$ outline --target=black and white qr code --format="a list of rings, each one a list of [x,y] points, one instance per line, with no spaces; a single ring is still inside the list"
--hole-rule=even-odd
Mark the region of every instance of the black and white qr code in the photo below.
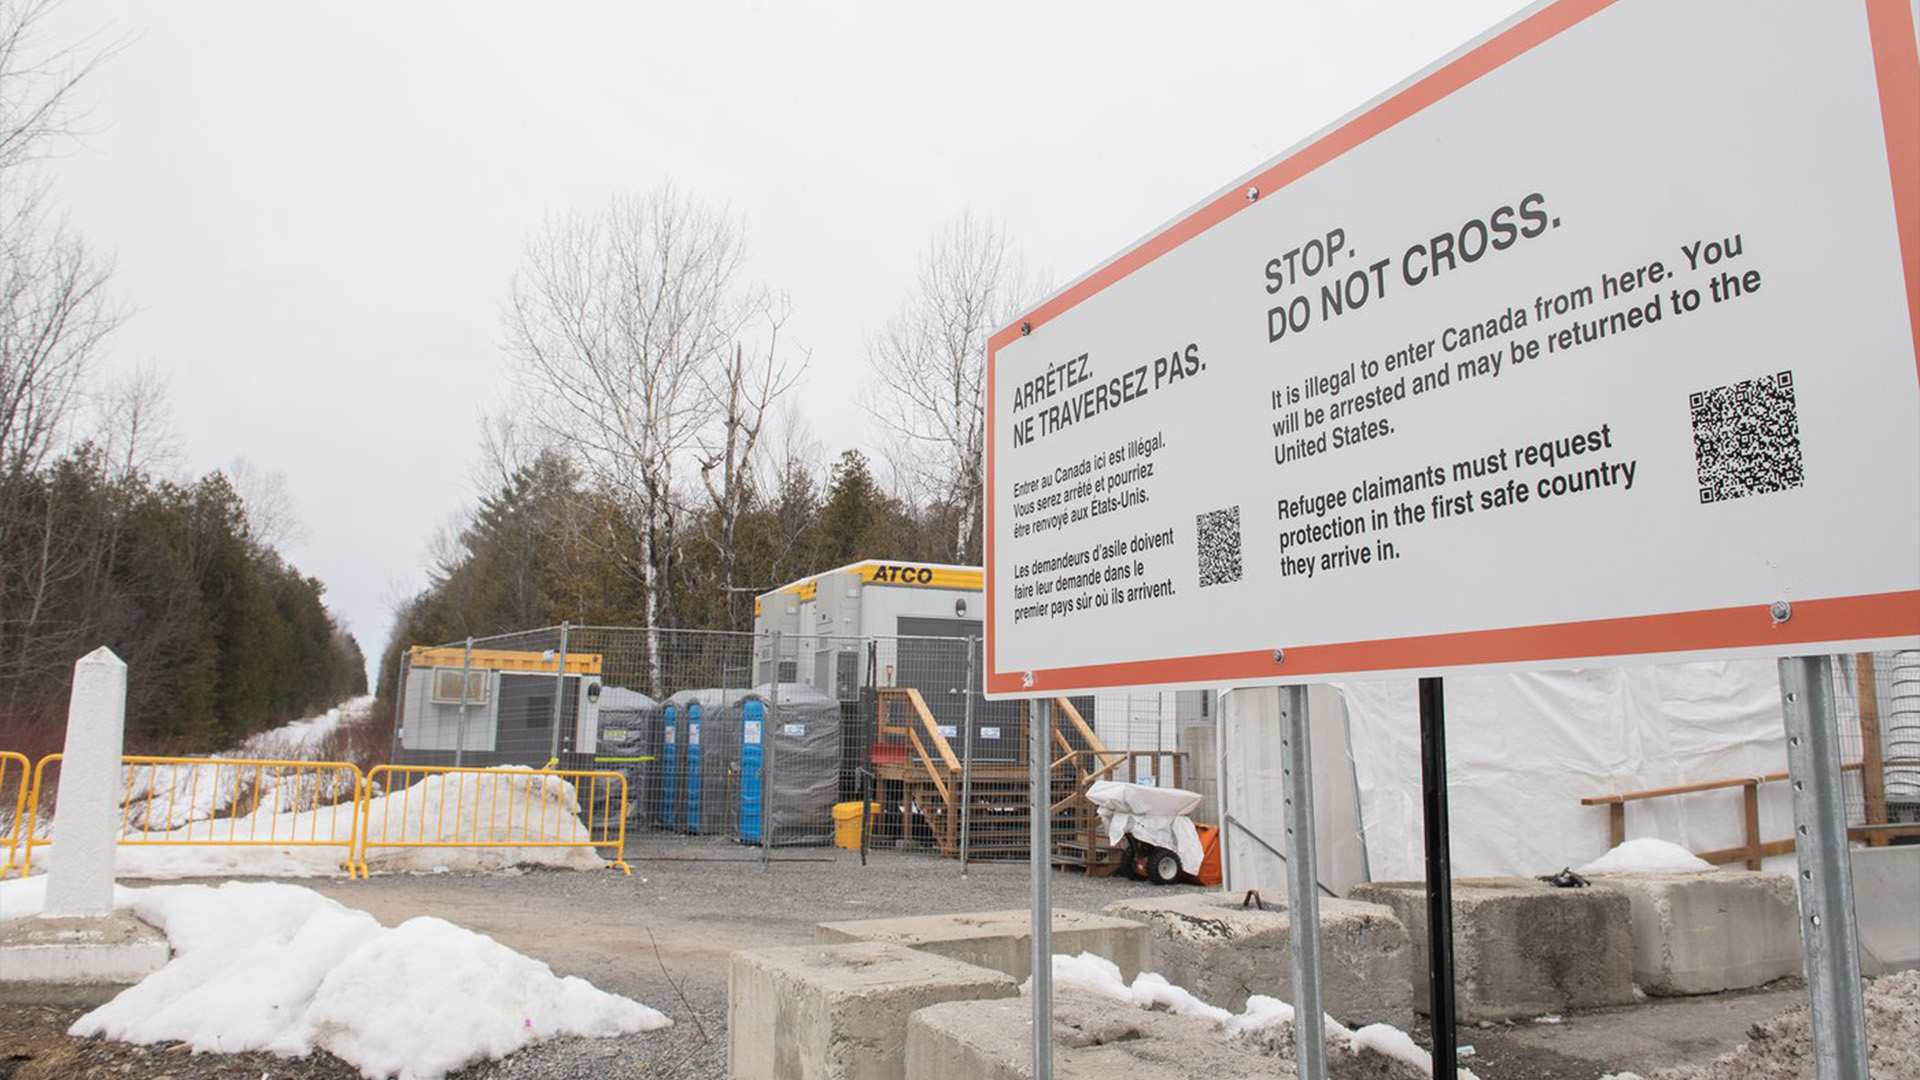
[[[1241,581],[1243,571],[1240,507],[1236,506],[1200,514],[1197,519],[1199,587]]]
[[[1789,370],[1690,394],[1690,399],[1700,503],[1713,503],[1801,487],[1804,477],[1793,373]]]

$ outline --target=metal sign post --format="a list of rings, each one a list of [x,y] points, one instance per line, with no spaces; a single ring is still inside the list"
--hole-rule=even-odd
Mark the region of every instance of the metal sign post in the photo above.
[[[1831,670],[1824,657],[1795,657],[1779,661],[1799,878],[1798,885],[1816,1071],[1819,1080],[1868,1080],[1868,1057],[1839,750],[1834,730],[1834,696]]]
[[[1308,689],[1304,686],[1289,686],[1279,690],[1282,718],[1281,741],[1285,813],[1293,1005],[1297,1075],[1304,1080],[1325,1080],[1327,1067],[1324,1032],[1324,1016],[1315,823],[1307,701]]]
[[[965,696],[963,708],[962,765],[960,812],[959,859],[962,877],[968,874],[970,839],[974,725],[974,700],[977,695],[978,675],[976,660],[978,649],[978,639],[969,637],[967,641],[966,675],[961,689]]]
[[[1031,953],[1032,1059],[1034,1080],[1053,1080],[1051,1035],[1052,1011],[1050,846],[1051,842],[1050,726],[1043,720],[1043,703],[1039,698],[1026,701],[1029,733],[1030,780],[1032,807],[1030,827],[1031,926]]]
[[[1439,1078],[1456,1076],[1457,1046],[1452,915],[1452,891],[1446,772],[1444,687],[1440,677],[1420,678],[1418,693],[1420,721],[1427,916],[1429,998],[1432,1027],[1432,1077]]]
[[[761,773],[761,868],[763,873],[769,872],[776,819],[774,773],[778,736],[782,727],[779,715],[779,689],[781,678],[781,630],[772,630],[771,641],[774,662],[766,719],[762,733],[763,759]]]
[[[558,766],[562,742],[561,729],[565,699],[567,655],[570,623],[564,621],[561,625],[555,675],[555,695],[553,708],[549,768]]]
[[[458,733],[457,737],[454,767],[459,768],[463,766],[463,757],[468,727],[468,707],[471,694],[470,689],[471,663],[473,647],[473,639],[470,635],[465,642],[462,668]]]

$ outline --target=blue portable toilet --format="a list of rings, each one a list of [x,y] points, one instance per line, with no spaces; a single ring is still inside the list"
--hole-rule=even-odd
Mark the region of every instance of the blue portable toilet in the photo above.
[[[660,787],[662,801],[659,822],[662,827],[672,829],[676,826],[678,795],[678,771],[677,734],[679,715],[678,705],[670,702],[663,707],[663,735],[661,755],[662,767],[662,781]]]
[[[761,778],[766,717],[764,703],[755,697],[741,703],[741,731],[739,837],[742,842],[758,844],[761,840],[762,802]]]
[[[687,738],[686,752],[684,832],[696,834],[700,832],[702,823],[701,808],[702,791],[701,770],[701,747],[702,705],[698,700],[687,703],[685,718]]]

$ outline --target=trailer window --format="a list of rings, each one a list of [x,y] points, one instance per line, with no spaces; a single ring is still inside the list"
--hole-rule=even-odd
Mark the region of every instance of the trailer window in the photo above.
[[[463,670],[455,668],[441,668],[434,671],[431,701],[436,704],[462,704],[461,689]],[[483,705],[487,703],[489,675],[486,671],[470,671],[466,673],[466,694],[464,703],[470,705]]]

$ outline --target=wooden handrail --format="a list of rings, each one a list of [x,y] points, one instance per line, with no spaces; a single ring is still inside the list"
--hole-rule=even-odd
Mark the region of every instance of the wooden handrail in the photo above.
[[[1606,805],[1739,787],[1755,784],[1784,781],[1790,776],[1786,771],[1743,777],[1739,777],[1652,789],[1581,798],[1581,805]],[[1857,770],[1863,768],[1860,762],[1842,764],[1842,771]]]
[[[882,733],[915,735],[911,722],[895,727],[886,724],[886,705],[890,698],[903,698],[933,743],[943,764],[950,770],[960,770],[961,764],[949,742],[939,729],[939,725],[931,713],[918,689],[910,687],[882,688],[879,693],[881,710],[880,727]],[[916,736],[913,740],[916,749],[923,758],[928,757],[924,746]]]
[[[1069,698],[1057,697],[1050,702],[1056,715],[1063,714],[1088,745],[1092,753],[1099,757],[1114,756],[1115,752],[1108,750],[1092,729],[1080,715]]]
[[[1610,846],[1617,846],[1626,840],[1625,808],[1628,802],[1738,788],[1743,789],[1743,830],[1745,843],[1737,847],[1694,853],[1700,858],[1715,865],[1741,861],[1751,870],[1760,870],[1764,858],[1794,851],[1794,841],[1790,839],[1763,842],[1760,835],[1759,785],[1789,780],[1789,773],[1778,772],[1582,798],[1581,804],[1587,806],[1606,805],[1609,809]],[[1862,770],[1863,762],[1842,763],[1842,771]],[[1920,765],[1904,761],[1885,761],[1883,765]],[[1884,828],[1874,830],[1874,836],[1889,835]],[[1912,829],[1920,834],[1920,825]]]

